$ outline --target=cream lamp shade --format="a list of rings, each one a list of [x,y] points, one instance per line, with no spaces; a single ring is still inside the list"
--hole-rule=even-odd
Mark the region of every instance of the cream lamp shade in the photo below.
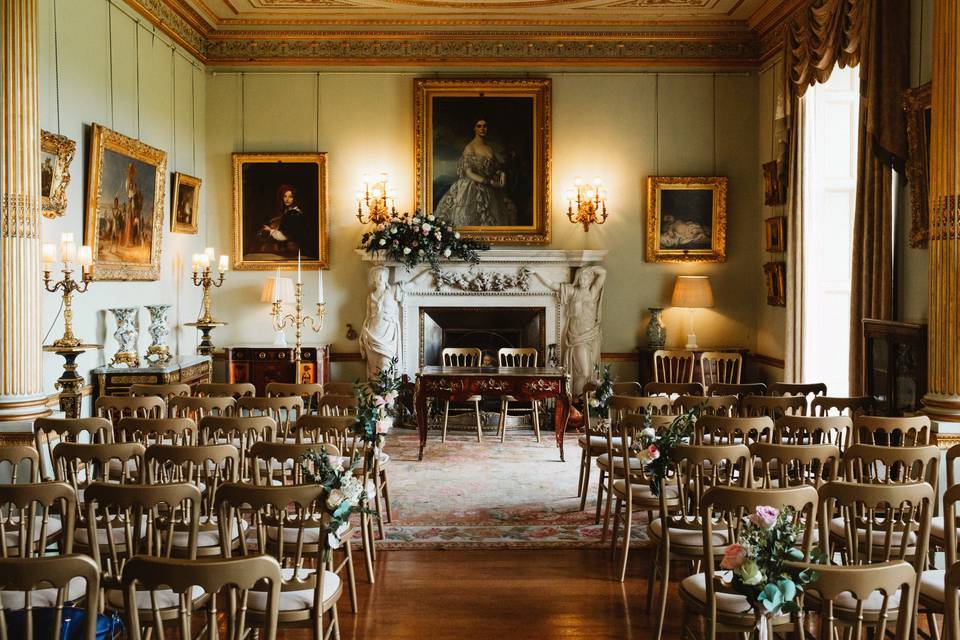
[[[281,303],[288,304],[294,302],[294,288],[291,278],[280,278],[270,277],[264,281],[260,297],[260,301],[270,303],[277,299],[275,289],[279,288],[279,298]],[[279,287],[277,287],[277,282],[279,282]]]
[[[713,293],[708,276],[678,276],[675,285],[672,297],[672,307],[689,308],[689,328],[687,338],[686,349],[693,350],[698,348],[694,327],[694,313],[696,308],[708,308],[714,306]]]

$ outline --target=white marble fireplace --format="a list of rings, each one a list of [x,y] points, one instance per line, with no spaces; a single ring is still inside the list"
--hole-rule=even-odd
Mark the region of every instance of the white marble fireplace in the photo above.
[[[537,315],[540,319],[537,328],[541,335],[535,339],[542,342],[541,364],[546,365],[550,345],[554,345],[557,361],[562,362],[565,314],[558,285],[573,283],[579,268],[593,266],[601,266],[607,252],[603,250],[545,250],[522,248],[518,249],[492,249],[480,253],[480,263],[476,265],[453,261],[444,263],[439,278],[422,265],[409,270],[403,265],[385,260],[360,252],[365,263],[387,266],[390,271],[390,284],[403,284],[403,297],[400,305],[401,371],[413,377],[425,362],[424,339],[425,324],[433,321],[430,317],[424,318],[425,312],[441,318],[458,313],[471,314],[480,309],[510,308],[523,310],[516,315],[526,317]]]

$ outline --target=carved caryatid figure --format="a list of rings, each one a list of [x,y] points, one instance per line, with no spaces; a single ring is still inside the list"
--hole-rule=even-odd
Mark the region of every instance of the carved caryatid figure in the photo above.
[[[372,378],[394,358],[401,358],[401,333],[400,322],[401,304],[404,292],[401,283],[390,285],[390,271],[388,267],[382,266],[371,267],[368,277],[369,291],[367,301],[366,315],[360,337],[361,353],[366,360],[368,377]]]
[[[558,292],[563,310],[565,325],[562,348],[562,356],[563,366],[572,379],[572,393],[576,395],[581,393],[585,383],[592,379],[595,367],[600,361],[602,336],[601,318],[602,293],[607,271],[603,267],[594,265],[580,268],[575,277],[573,283],[555,283],[546,279],[538,273],[537,277],[551,290]]]

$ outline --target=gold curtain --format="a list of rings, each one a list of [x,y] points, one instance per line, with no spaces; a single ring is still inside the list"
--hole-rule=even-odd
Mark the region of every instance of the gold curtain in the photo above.
[[[797,12],[788,26],[786,48],[788,77],[793,86],[797,96],[803,96],[809,86],[827,81],[834,67],[838,65],[842,68],[857,65],[860,60],[861,41],[864,28],[865,6],[869,0],[813,0]]]

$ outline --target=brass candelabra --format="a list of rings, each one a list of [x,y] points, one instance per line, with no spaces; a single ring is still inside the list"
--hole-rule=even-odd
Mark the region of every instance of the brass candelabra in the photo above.
[[[186,326],[193,326],[201,331],[201,340],[197,349],[198,355],[212,355],[214,347],[210,333],[215,327],[226,326],[226,322],[218,321],[212,318],[210,292],[211,287],[218,287],[222,286],[228,266],[228,255],[221,255],[218,267],[218,277],[214,276],[211,268],[215,255],[215,248],[207,247],[203,254],[197,254],[193,256],[192,284],[203,288],[202,310],[196,322],[185,323]]]
[[[211,314],[211,306],[210,291],[211,287],[221,287],[224,281],[225,274],[221,270],[216,279],[212,274],[211,268],[208,266],[199,270],[195,269],[192,274],[192,281],[195,286],[201,286],[203,289],[203,302],[202,311],[197,321],[199,323],[211,323],[215,322]]]
[[[47,291],[53,293],[61,291],[63,302],[64,335],[52,343],[54,347],[76,347],[82,344],[82,340],[74,335],[72,325],[73,316],[72,309],[72,297],[74,293],[85,293],[92,278],[87,270],[83,269],[80,283],[72,278],[73,271],[69,262],[64,262],[62,279],[52,283],[49,263],[44,266],[44,283]]]
[[[379,224],[388,222],[397,215],[395,206],[396,196],[395,190],[391,188],[388,174],[382,173],[376,182],[367,173],[363,177],[363,189],[356,192],[357,204],[357,219],[362,224]]]
[[[586,186],[578,177],[575,181],[575,189],[568,190],[565,194],[568,202],[568,219],[573,223],[580,223],[587,233],[591,224],[603,225],[608,216],[606,209],[606,192],[601,189],[602,182],[599,178],[595,178],[592,186]]]
[[[325,313],[325,302],[316,302],[316,317],[303,314],[302,291],[303,284],[298,281],[295,285],[295,305],[293,314],[282,315],[282,303],[279,299],[273,300],[271,313],[275,331],[283,331],[288,325],[295,328],[295,339],[294,360],[298,365],[301,360],[302,330],[305,325],[309,325],[316,334],[322,329]]]

